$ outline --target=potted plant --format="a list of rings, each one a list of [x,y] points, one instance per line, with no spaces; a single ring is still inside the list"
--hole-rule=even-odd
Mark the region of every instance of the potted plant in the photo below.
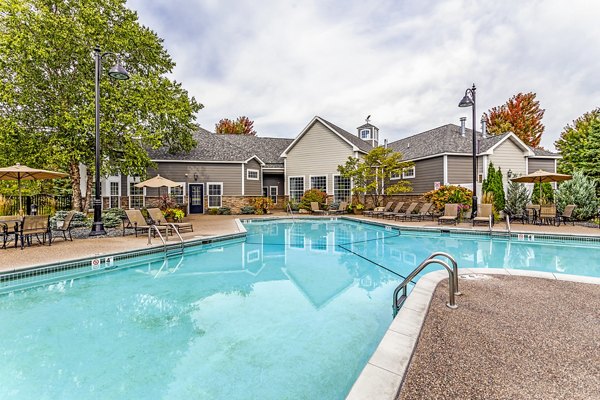
[[[353,213],[356,215],[360,215],[362,214],[365,207],[362,203],[356,203],[351,206],[352,208]]]
[[[167,209],[163,211],[163,215],[164,215],[167,222],[180,222],[184,219],[185,213],[181,210],[177,208],[167,208]]]

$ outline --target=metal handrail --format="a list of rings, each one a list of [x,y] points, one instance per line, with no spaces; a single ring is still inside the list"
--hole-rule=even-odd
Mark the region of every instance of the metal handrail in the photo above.
[[[180,235],[178,227],[173,223],[167,223],[168,226],[172,226],[171,227],[175,232],[179,238],[181,247],[181,251],[183,252],[184,248],[184,241],[181,235]]]
[[[394,290],[393,299],[393,316],[395,317],[402,306],[407,297],[407,286],[414,278],[414,277],[430,264],[436,263],[444,267],[447,271],[449,275],[448,283],[449,289],[449,302],[445,305],[452,309],[456,309],[455,295],[460,294],[458,291],[458,268],[455,260],[451,256],[446,253],[440,252],[435,252],[427,258],[405,278],[405,280]],[[437,256],[443,256],[448,258],[454,266],[452,268],[445,262],[439,259],[433,258]],[[398,297],[400,291],[402,291],[402,295]]]
[[[506,214],[506,219],[507,231],[510,237],[511,232],[510,219],[510,218],[508,214]]]
[[[157,226],[156,225],[152,225],[151,225],[149,230],[148,228],[148,245],[150,245],[152,244],[151,237],[152,230],[155,230],[158,235],[160,238],[163,244],[163,247],[166,254],[166,242]],[[166,232],[168,239],[168,229]]]
[[[286,209],[286,213],[287,213],[292,217],[290,218],[294,219],[293,210],[292,211],[290,203],[288,203]]]

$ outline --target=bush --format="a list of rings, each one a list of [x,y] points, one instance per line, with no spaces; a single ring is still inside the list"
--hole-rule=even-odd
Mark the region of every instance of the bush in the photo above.
[[[507,192],[504,211],[509,215],[513,216],[516,215],[521,215],[526,206],[530,201],[530,197],[527,189],[524,184],[517,182],[510,182],[507,188]]]
[[[221,207],[217,209],[217,214],[220,215],[231,215],[231,209],[228,207]]]
[[[467,210],[471,207],[472,201],[472,191],[464,187],[449,185],[442,185],[439,189],[428,192],[423,195],[428,202],[431,202],[438,211],[443,212],[446,204],[463,204],[462,210]]]
[[[267,214],[268,210],[272,209],[274,205],[273,200],[269,197],[262,197],[258,198],[253,199],[253,205],[255,209],[256,214]]]
[[[503,183],[503,177],[500,167],[497,171],[494,167],[491,161],[488,168],[488,174],[487,178],[483,181],[482,186],[482,191],[484,194],[488,192],[493,194],[493,206],[495,215],[501,211],[505,209],[505,197]]]
[[[255,212],[255,207],[251,206],[245,206],[240,209],[241,214],[254,214]]]
[[[290,201],[285,203],[284,206],[285,210],[288,211],[288,204],[292,211],[298,211],[300,207],[300,204],[291,200]]]
[[[542,198],[540,203],[540,183],[535,183],[531,196],[531,202],[534,204],[541,204],[543,205],[547,204],[554,203],[554,190],[551,184],[545,181],[542,185]]]
[[[311,189],[306,191],[305,191],[301,199],[299,208],[305,209],[307,210],[311,210],[311,202],[317,202],[320,208],[324,210],[327,198],[326,193],[318,189]]]
[[[181,222],[183,219],[185,215],[184,211],[178,208],[169,208],[163,211],[163,215],[165,216],[165,219],[171,219],[177,222]]]
[[[580,171],[575,171],[572,180],[566,181],[560,184],[555,194],[557,208],[561,213],[567,204],[574,204],[577,206],[573,214],[576,219],[585,220],[595,217],[598,209],[598,200],[596,196],[595,185],[594,180],[587,177]]]
[[[124,210],[119,208],[112,208],[104,211],[102,215],[102,219],[103,223],[106,228],[114,228],[120,225],[123,219],[126,218],[126,214]]]
[[[72,220],[71,225],[72,228],[83,227],[91,227],[92,223],[92,220],[87,218],[86,214],[82,212],[76,212]],[[50,222],[52,229],[57,229],[57,221],[64,221],[68,211],[57,211],[55,215],[50,218]]]
[[[218,212],[218,208],[209,208],[208,213],[210,215],[217,215]]]

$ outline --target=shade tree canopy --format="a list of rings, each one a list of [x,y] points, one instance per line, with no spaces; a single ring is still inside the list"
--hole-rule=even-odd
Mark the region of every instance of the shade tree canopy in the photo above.
[[[215,126],[215,133],[220,134],[229,134],[252,135],[256,136],[257,132],[253,128],[254,121],[245,116],[239,116],[235,121],[225,118],[220,120]]]

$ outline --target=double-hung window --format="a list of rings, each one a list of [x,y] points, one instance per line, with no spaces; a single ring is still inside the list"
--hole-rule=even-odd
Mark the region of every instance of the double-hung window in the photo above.
[[[350,201],[351,197],[351,178],[345,178],[339,175],[334,175],[334,202]]]
[[[178,186],[169,188],[169,195],[175,200],[177,204],[181,205],[185,203],[185,194],[184,183],[181,183],[181,186]]]
[[[136,182],[129,182],[129,209],[138,209],[144,207],[144,200],[145,188],[139,188],[135,187]]]
[[[217,207],[217,208],[222,206],[222,201],[223,183],[208,183],[208,207],[214,208]]]
[[[119,182],[111,181],[109,183],[109,192],[110,196],[109,201],[109,208],[118,208],[120,207],[120,203]]]
[[[304,193],[304,177],[289,177],[289,195],[290,199],[296,201],[300,200]]]
[[[311,189],[316,189],[320,190],[324,192],[327,192],[327,176],[311,176],[310,179],[311,185]]]

